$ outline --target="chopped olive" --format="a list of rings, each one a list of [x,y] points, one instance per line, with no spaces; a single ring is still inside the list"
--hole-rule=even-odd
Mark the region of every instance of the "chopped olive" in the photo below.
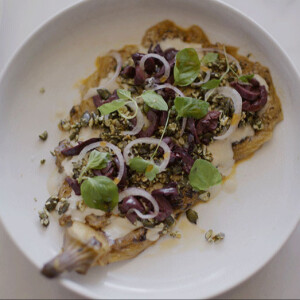
[[[39,135],[39,138],[44,141],[46,141],[48,137],[48,133],[49,132],[45,131],[43,133]]]
[[[40,162],[41,165],[45,164],[46,160],[47,159],[42,159]]]
[[[195,224],[197,224],[198,216],[197,212],[191,209],[188,209],[186,212],[187,219],[192,223]]]

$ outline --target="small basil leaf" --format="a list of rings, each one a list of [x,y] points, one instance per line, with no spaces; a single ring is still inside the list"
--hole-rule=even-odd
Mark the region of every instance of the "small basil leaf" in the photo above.
[[[98,107],[99,112],[100,110],[101,115],[107,115],[113,112],[118,110],[119,109],[124,106],[127,101],[128,100],[122,99],[118,99],[108,103],[101,105],[103,106]]]
[[[174,69],[174,73],[175,85],[184,86],[186,86],[192,83],[197,77],[200,71],[200,61],[198,57],[198,55],[195,49],[191,48],[185,48],[177,53],[176,56],[176,60]]]
[[[208,111],[209,103],[202,100],[197,99],[189,97],[176,97],[174,102],[178,117],[191,117],[196,119],[200,119],[204,117],[207,113]]]
[[[166,111],[168,110],[168,106],[162,96],[154,92],[149,90],[150,91],[145,91],[141,96],[146,104],[150,107],[157,110]]]
[[[136,171],[140,173],[145,173],[145,176],[151,181],[154,179],[159,172],[159,169],[157,165],[151,162],[140,157],[133,157],[129,162],[129,166],[131,169]]]
[[[155,164],[149,164],[146,169],[145,171],[145,175],[150,181],[154,180],[156,176],[159,172],[159,167]]]
[[[108,153],[104,152],[100,152],[96,150],[94,150],[90,153],[87,165],[88,169],[102,169],[106,167],[111,158],[111,155]]]
[[[215,53],[211,52],[209,53],[208,53],[203,57],[202,62],[204,64],[206,64],[211,63],[216,61],[218,57],[218,53]]]
[[[221,183],[222,181],[222,177],[217,168],[215,167],[209,162],[205,160],[201,159],[197,159],[194,163],[190,172],[189,177],[189,182],[192,187],[196,190],[198,191],[202,190],[206,190],[210,187]]]
[[[238,78],[239,80],[245,83],[248,83],[250,79],[251,80],[254,76],[254,74],[251,74],[247,75],[243,75]]]
[[[116,184],[109,178],[105,176],[97,176],[92,178],[86,178],[81,185],[81,194],[83,199],[85,203],[88,207],[102,210],[107,212],[112,210],[118,203],[119,196],[118,193],[118,188]]]
[[[118,89],[117,92],[117,94],[120,99],[127,100],[131,99],[131,92],[127,90],[123,89]]]
[[[129,167],[133,170],[134,170],[140,173],[145,172],[146,169],[150,162],[140,157],[135,157],[131,159],[130,159],[129,163]]]
[[[221,82],[222,81],[217,79],[213,79],[211,80],[210,80],[203,84],[201,86],[202,89],[207,90],[212,89],[218,87]]]

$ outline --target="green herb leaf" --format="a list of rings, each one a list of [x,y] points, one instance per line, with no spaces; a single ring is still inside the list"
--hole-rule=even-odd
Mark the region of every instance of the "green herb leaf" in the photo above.
[[[248,75],[243,75],[237,78],[239,79],[239,80],[243,82],[248,83],[250,79],[251,80],[254,76],[254,74],[250,74]]]
[[[211,63],[216,61],[218,57],[218,53],[215,53],[211,52],[209,53],[208,53],[203,57],[202,62],[204,64],[206,64]]]
[[[119,109],[124,106],[127,101],[128,100],[122,99],[118,99],[108,103],[101,105],[103,106],[98,107],[99,112],[100,110],[101,115],[107,115],[113,112],[118,110]]]
[[[211,80],[210,80],[203,84],[201,86],[202,89],[207,90],[212,89],[218,87],[221,82],[221,80],[217,79],[213,79]]]
[[[156,176],[159,172],[159,167],[155,164],[149,164],[145,171],[145,175],[150,181],[154,180]]]
[[[94,150],[90,153],[89,158],[87,164],[81,171],[80,175],[78,178],[78,180],[79,184],[82,180],[83,175],[89,170],[92,169],[102,169],[106,167],[111,158],[111,155],[108,153],[104,152],[100,152],[96,150]]]
[[[197,77],[200,71],[200,61],[198,57],[198,55],[195,49],[191,48],[185,48],[177,53],[176,56],[176,61],[174,69],[174,74],[175,84],[181,86],[186,86],[192,83]]]
[[[210,187],[221,183],[222,181],[222,176],[219,172],[217,168],[215,167],[209,162],[205,160],[201,159],[197,159],[194,163],[190,172],[189,177],[189,182],[192,187],[196,190],[198,191],[202,190],[206,190]]]
[[[97,176],[92,178],[86,178],[81,185],[81,194],[83,199],[85,203],[88,207],[102,210],[107,212],[112,210],[118,203],[119,198],[117,185],[109,178],[105,176]]]
[[[132,99],[131,94],[131,92],[127,90],[123,89],[118,89],[117,92],[117,94],[120,99],[127,100]]]
[[[135,157],[131,159],[130,159],[129,163],[129,167],[133,170],[134,170],[140,173],[145,172],[146,169],[149,164],[151,164],[150,161],[144,159],[140,157]]]
[[[151,181],[154,179],[159,172],[159,169],[157,165],[150,161],[144,159],[140,157],[133,157],[129,162],[129,167],[133,170],[137,171],[139,173],[145,173],[145,176]]]
[[[204,117],[207,113],[208,111],[209,103],[201,100],[189,97],[176,97],[174,102],[178,117],[191,117],[196,119],[200,119]]]
[[[105,152],[100,152],[96,150],[94,150],[90,153],[87,165],[88,169],[102,169],[106,167],[111,158],[111,156],[109,153]]]
[[[166,111],[168,110],[168,106],[162,96],[153,91],[149,90],[150,91],[145,91],[141,96],[146,104],[150,107],[157,110]]]

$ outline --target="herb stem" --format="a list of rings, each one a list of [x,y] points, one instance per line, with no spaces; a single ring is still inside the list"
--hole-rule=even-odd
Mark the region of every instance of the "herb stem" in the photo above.
[[[224,45],[223,46],[224,54],[227,66],[227,68],[225,72],[225,74],[224,72],[220,79],[220,83],[229,71],[230,69],[230,68],[227,55],[226,49]]]
[[[171,109],[170,111],[169,109],[168,114],[165,126],[162,133],[160,140],[153,154],[151,155],[150,160],[152,160],[156,154],[160,146],[162,140],[166,131],[166,130],[169,120],[170,113]]]

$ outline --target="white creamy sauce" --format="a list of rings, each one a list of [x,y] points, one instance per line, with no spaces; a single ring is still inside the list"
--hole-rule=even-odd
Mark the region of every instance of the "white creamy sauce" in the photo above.
[[[233,154],[232,143],[240,141],[247,137],[250,137],[254,135],[254,131],[250,125],[248,125],[242,128],[238,128],[233,132],[231,136],[224,140],[216,140],[207,147],[208,151],[212,153],[213,159],[212,164],[217,167],[220,172],[224,177],[229,175],[234,164]]]
[[[114,240],[118,238],[123,237],[128,234],[132,231],[143,226],[141,222],[137,222],[137,223],[138,224],[134,225],[126,218],[124,218],[113,216],[109,219],[111,219],[111,224],[110,224],[103,229],[103,230],[108,237],[110,239]]]
[[[148,230],[146,234],[146,239],[151,241],[155,241],[159,239],[160,235],[159,233],[163,230],[164,224],[162,223],[158,225],[153,228],[148,229]]]
[[[64,169],[64,173],[63,171],[64,176],[68,176],[72,177],[73,175],[73,162],[76,162],[77,161],[76,156],[73,156],[71,159],[67,158],[64,159],[61,163],[61,164]]]
[[[86,208],[84,211],[81,211],[77,209],[76,205],[78,201],[82,201],[82,197],[80,196],[75,195],[74,191],[73,190],[69,199],[68,197],[68,202],[70,203],[69,210],[68,208],[67,214],[72,216],[72,220],[75,221],[85,222],[85,218],[87,215],[94,214],[98,216],[104,215],[106,213],[100,210],[87,207]]]
[[[189,43],[185,42],[178,38],[174,39],[167,39],[160,42],[159,43],[163,51],[169,48],[174,48],[177,50],[181,50],[185,48],[200,48],[203,46],[199,43]]]
[[[191,48],[200,49],[202,48],[202,44],[198,43],[191,43],[183,42],[181,39],[177,38],[175,39],[167,39],[160,42],[159,43],[163,51],[164,51],[169,48],[174,48],[177,50],[181,50],[185,48]],[[203,53],[202,52],[198,52],[199,59],[201,59],[203,57]]]

